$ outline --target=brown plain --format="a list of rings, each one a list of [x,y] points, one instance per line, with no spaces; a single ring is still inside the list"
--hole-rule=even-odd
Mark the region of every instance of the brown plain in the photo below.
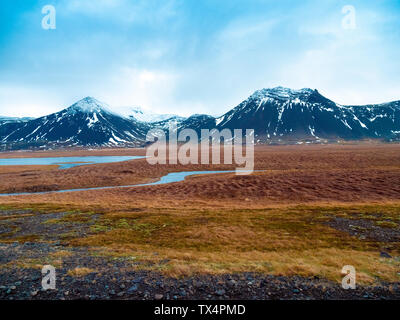
[[[238,176],[228,173],[224,174],[189,177],[186,181],[166,185],[95,191],[85,192],[85,198],[92,199],[88,202],[103,204],[109,202],[114,204],[114,199],[125,201],[147,201],[153,203],[159,200],[186,202],[190,203],[196,200],[206,200],[208,204],[216,201],[219,206],[225,206],[226,201],[220,200],[229,200],[229,204],[241,205],[245,199],[250,200],[252,206],[272,204],[292,204],[316,202],[376,202],[400,200],[400,145],[348,146],[325,145],[321,146],[255,147],[255,170],[265,170],[245,176]],[[127,162],[83,166],[65,170],[58,170],[57,166],[29,167],[22,166],[0,167],[0,192],[4,193],[44,191],[92,187],[127,185],[156,181],[166,173],[182,171],[233,170],[236,165],[149,165],[145,159],[126,161]],[[145,155],[145,149],[117,150],[75,151],[70,155]],[[28,198],[32,201],[53,199],[58,201],[79,199],[80,204],[82,193],[77,194],[72,193],[63,195],[55,194],[13,198],[17,201]],[[64,156],[60,152],[48,153],[29,153],[29,157],[38,156]],[[0,157],[8,157],[13,154],[0,154]]]
[[[264,170],[244,177],[229,173],[188,177],[185,181],[163,185],[55,194],[1,197],[0,202],[5,208],[32,208],[46,212],[58,210],[76,210],[80,212],[95,212],[103,216],[95,232],[84,238],[70,238],[68,244],[74,246],[87,246],[91,251],[106,255],[133,256],[152,263],[167,259],[170,263],[157,270],[175,276],[197,273],[217,273],[251,271],[285,275],[321,276],[339,281],[341,267],[346,264],[357,265],[360,272],[359,281],[369,283],[376,280],[399,281],[400,260],[388,262],[379,258],[380,249],[390,250],[392,255],[400,255],[398,242],[388,244],[372,240],[366,241],[329,227],[325,222],[336,216],[352,219],[373,219],[378,213],[380,221],[400,222],[400,145],[392,144],[361,145],[257,146],[255,150],[255,170]],[[50,166],[45,168],[0,168],[0,193],[43,191],[89,187],[126,185],[154,181],[172,171],[232,170],[236,165],[150,165],[143,159],[117,163],[92,165],[63,170]],[[48,152],[20,154],[17,156],[114,155],[145,155],[145,149],[116,149],[112,150]],[[15,153],[7,153],[0,157],[15,157]]]

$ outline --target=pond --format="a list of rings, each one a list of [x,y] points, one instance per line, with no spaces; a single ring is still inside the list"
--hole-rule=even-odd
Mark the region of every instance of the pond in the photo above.
[[[14,158],[0,159],[0,166],[10,166],[33,165],[59,165],[59,169],[67,169],[79,166],[92,164],[109,163],[120,162],[130,160],[145,158],[144,156],[83,156],[79,157],[58,157],[36,158]]]

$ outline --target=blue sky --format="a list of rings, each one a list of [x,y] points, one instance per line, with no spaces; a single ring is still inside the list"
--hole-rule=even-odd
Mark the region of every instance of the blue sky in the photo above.
[[[282,85],[293,88],[315,87],[324,95],[341,104],[361,104],[400,100],[400,4],[398,0],[325,1],[209,0],[65,0],[51,1],[1,0],[0,5],[0,115],[15,116],[38,116],[57,111],[86,96],[92,96],[113,106],[140,106],[148,111],[188,115],[194,113],[222,114],[242,101],[257,89]],[[43,6],[49,4],[56,8],[56,30],[44,30],[41,26]],[[356,29],[344,29],[342,7],[351,4],[355,9]]]

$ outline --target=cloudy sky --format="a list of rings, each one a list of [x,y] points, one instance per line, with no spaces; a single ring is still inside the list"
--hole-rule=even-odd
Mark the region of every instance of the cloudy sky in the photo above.
[[[92,96],[113,106],[139,106],[150,111],[186,115],[197,113],[222,114],[239,103],[256,90],[266,87],[285,86],[293,88],[311,87],[316,88],[327,97],[341,104],[361,104],[400,100],[400,2],[396,0],[301,1],[231,0],[60,0],[50,1],[2,0],[0,4],[0,116],[39,116],[59,110],[86,96]],[[56,30],[42,29],[42,7],[52,4],[56,10]],[[355,20],[341,10],[348,4],[355,8]],[[353,20],[355,28],[349,28]]]

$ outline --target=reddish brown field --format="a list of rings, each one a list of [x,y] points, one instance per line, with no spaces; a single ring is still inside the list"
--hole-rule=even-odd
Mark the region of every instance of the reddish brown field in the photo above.
[[[159,201],[175,201],[191,203],[197,200],[210,204],[215,201],[220,206],[228,205],[253,206],[272,204],[291,204],[323,202],[391,202],[400,200],[400,145],[372,145],[352,146],[328,145],[317,146],[255,147],[255,169],[264,171],[245,176],[237,176],[233,174],[224,174],[190,177],[186,181],[166,185],[94,191],[85,191],[85,201],[102,204],[110,203],[147,202],[152,205]],[[23,167],[0,168],[0,192],[5,193],[42,191],[89,187],[127,185],[158,180],[162,176],[170,172],[201,170],[232,170],[236,165],[150,165],[144,158],[120,163],[92,165],[63,170],[52,167],[23,169]],[[1,202],[18,201],[48,201],[67,202],[82,201],[81,193],[53,194],[37,196],[2,198]],[[103,154],[108,155],[144,155],[144,150],[125,150],[73,151],[71,155]],[[59,152],[55,153],[29,153],[29,156],[44,156],[66,155]],[[8,154],[1,157],[13,155]]]
[[[244,177],[229,173],[188,177],[185,181],[164,185],[50,194],[0,197],[1,206],[6,214],[0,222],[9,225],[15,223],[13,231],[0,235],[0,242],[29,241],[51,242],[56,237],[66,248],[83,247],[92,255],[140,261],[140,268],[159,271],[174,276],[202,273],[257,272],[279,275],[316,276],[337,281],[341,280],[341,268],[347,264],[357,266],[359,283],[373,283],[377,281],[398,281],[400,228],[400,145],[364,145],[272,146],[255,148],[255,170],[264,170]],[[61,171],[53,167],[16,167],[0,168],[0,193],[53,190],[88,187],[125,185],[153,181],[170,172],[200,170],[233,170],[235,165],[151,165],[144,159],[118,163],[83,166]],[[28,153],[24,156],[107,155],[145,155],[144,149],[76,151]],[[47,214],[56,212],[67,213],[63,218],[50,219],[38,224],[32,214]],[[46,255],[40,262],[24,259],[18,262],[25,267],[49,262],[53,258]],[[21,217],[16,214],[7,215],[7,210],[22,210]],[[393,258],[382,259],[381,251],[389,252]],[[25,219],[29,225],[22,225],[12,219]],[[20,156],[25,154],[8,153],[0,157]],[[74,228],[62,234],[63,226]]]

